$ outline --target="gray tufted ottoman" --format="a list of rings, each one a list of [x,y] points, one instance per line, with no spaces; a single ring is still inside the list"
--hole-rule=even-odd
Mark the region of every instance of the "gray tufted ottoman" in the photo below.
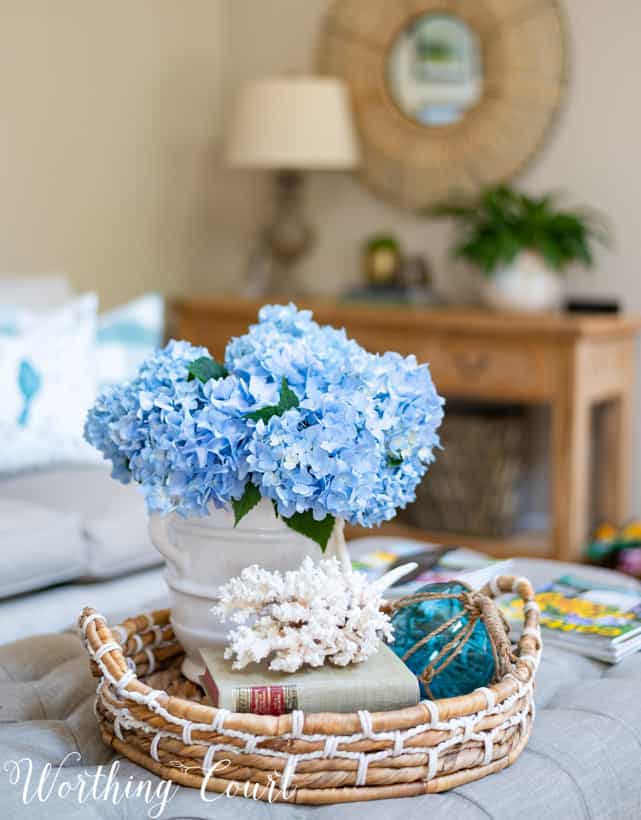
[[[445,794],[397,800],[314,808],[268,804],[210,794],[206,804],[196,790],[178,789],[160,816],[164,818],[208,818],[240,820],[258,818],[319,818],[343,820],[367,816],[371,820],[422,818],[433,820],[515,819],[536,820],[639,820],[641,816],[641,655],[633,656],[615,668],[547,647],[538,676],[536,725],[530,744],[515,765],[501,773]],[[61,781],[77,784],[79,775],[93,784],[98,766],[114,760],[110,750],[101,743],[92,710],[95,681],[89,673],[86,655],[74,634],[30,638],[0,647],[0,804],[3,818],[145,818],[159,808],[160,797],[146,801],[142,794],[116,804],[101,797],[102,791],[80,803],[78,793],[58,793]],[[43,803],[36,796],[25,806],[23,796],[29,764],[21,763],[20,782],[12,785],[17,769],[10,761],[29,757],[33,762],[32,781],[26,795],[33,798],[41,772],[47,763],[56,767],[67,758],[51,793]],[[156,788],[163,785],[156,777],[123,760],[115,778],[122,788],[143,778]],[[43,799],[52,784],[55,768],[43,787]],[[106,774],[97,782],[104,788]]]

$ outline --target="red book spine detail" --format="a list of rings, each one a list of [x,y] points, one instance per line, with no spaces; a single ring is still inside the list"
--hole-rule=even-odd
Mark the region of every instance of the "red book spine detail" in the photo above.
[[[278,716],[284,714],[284,692],[282,686],[255,686],[250,688],[250,709],[252,714]]]
[[[298,692],[296,686],[259,686],[239,687],[232,689],[232,710],[241,713],[277,716],[288,713],[298,708]],[[206,670],[201,680],[213,706],[219,706],[220,700],[220,691],[209,670]]]

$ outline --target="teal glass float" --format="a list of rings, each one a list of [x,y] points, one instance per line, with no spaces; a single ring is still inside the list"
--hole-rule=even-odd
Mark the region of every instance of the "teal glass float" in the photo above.
[[[426,585],[411,596],[392,602],[393,613],[394,639],[391,647],[419,679],[421,693],[424,698],[435,699],[464,695],[479,687],[487,686],[504,672],[503,663],[510,656],[510,645],[507,633],[493,601],[459,582],[453,581]]]

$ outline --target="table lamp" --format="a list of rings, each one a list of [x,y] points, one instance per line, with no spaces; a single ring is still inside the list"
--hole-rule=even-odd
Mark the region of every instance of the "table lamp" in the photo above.
[[[231,125],[227,148],[227,164],[233,167],[271,170],[275,172],[275,206],[272,219],[262,232],[257,250],[252,257],[248,288],[257,296],[270,291],[291,291],[291,274],[294,266],[314,243],[314,231],[305,218],[302,208],[303,170],[343,170],[353,168],[358,162],[359,154],[347,89],[341,81],[333,77],[288,76],[260,79],[245,87],[238,98]]]

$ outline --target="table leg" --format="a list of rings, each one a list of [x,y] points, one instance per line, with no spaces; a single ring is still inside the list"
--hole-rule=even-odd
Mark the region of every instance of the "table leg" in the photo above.
[[[597,468],[595,476],[596,486],[596,509],[598,521],[606,521],[618,526],[625,522],[630,512],[629,505],[629,483],[632,443],[631,438],[632,416],[632,402],[629,393],[601,404],[597,410]]]
[[[581,560],[586,544],[588,533],[588,505],[591,465],[590,448],[591,408],[589,402],[573,399],[569,395],[557,400],[552,408],[552,477],[551,484],[552,498],[551,502],[552,516],[552,558],[573,562]]]

